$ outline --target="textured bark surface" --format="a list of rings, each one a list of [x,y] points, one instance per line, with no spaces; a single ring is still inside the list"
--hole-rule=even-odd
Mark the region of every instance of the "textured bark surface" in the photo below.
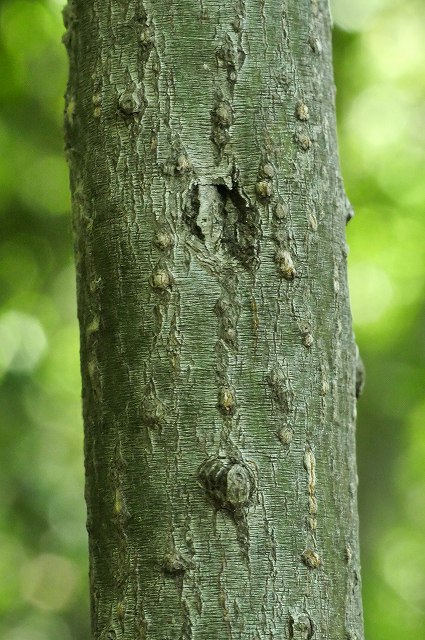
[[[356,351],[352,333],[346,277],[345,221],[350,214],[340,175],[336,140],[329,12],[324,0],[71,0],[65,12],[70,71],[66,110],[67,146],[71,172],[80,318],[93,639],[203,640],[230,639],[359,639],[363,637],[359,574],[354,427],[356,386]]]

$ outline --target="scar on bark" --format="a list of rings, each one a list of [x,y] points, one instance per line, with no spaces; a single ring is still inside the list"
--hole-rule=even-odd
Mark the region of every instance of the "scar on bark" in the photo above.
[[[289,636],[291,640],[309,640],[313,637],[315,630],[313,622],[308,614],[304,611],[291,611],[289,618]]]
[[[197,182],[193,183],[183,215],[183,219],[191,234],[201,242],[211,252],[215,252],[222,248],[238,261],[244,267],[248,269],[254,268],[258,262],[258,258],[260,235],[259,211],[249,201],[235,180],[230,188],[224,184],[216,184],[202,185]]]
[[[182,575],[189,569],[194,568],[194,563],[183,555],[175,550],[171,550],[166,553],[163,559],[162,566],[162,570],[165,575],[171,576],[175,576]]]

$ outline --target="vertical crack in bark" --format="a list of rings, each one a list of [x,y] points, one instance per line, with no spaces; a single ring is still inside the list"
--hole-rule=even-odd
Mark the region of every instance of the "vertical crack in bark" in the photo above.
[[[241,266],[247,269],[255,269],[259,262],[259,243],[261,235],[259,211],[251,205],[236,182],[230,188],[224,184],[201,184],[195,181],[189,192],[188,201],[183,214],[183,219],[192,236],[198,239],[202,243],[209,254],[219,253],[223,249],[229,255],[237,260]]]

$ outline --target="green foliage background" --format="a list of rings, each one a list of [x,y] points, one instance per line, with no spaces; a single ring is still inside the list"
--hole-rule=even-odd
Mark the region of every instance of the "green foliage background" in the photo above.
[[[85,516],[83,496],[82,436],[77,328],[67,169],[63,155],[62,114],[67,62],[62,40],[61,0],[0,0],[0,335],[0,636],[12,640],[82,640],[89,637]],[[423,209],[425,201],[424,157],[425,153],[425,3],[421,0],[333,0],[335,59],[341,155],[346,187],[357,215],[348,227],[352,305],[356,334],[367,369],[367,387],[359,404],[358,449],[364,601],[367,637],[376,640],[425,636],[425,430],[425,253]]]

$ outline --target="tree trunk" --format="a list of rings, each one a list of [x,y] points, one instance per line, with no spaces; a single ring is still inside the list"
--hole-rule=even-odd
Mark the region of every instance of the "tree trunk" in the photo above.
[[[80,320],[93,639],[113,640],[326,639],[363,639],[360,591],[354,426],[355,419],[356,359],[347,291],[345,225],[349,211],[338,164],[331,54],[330,19],[326,0],[71,0],[65,12],[70,69],[66,111],[67,147],[71,172]]]

